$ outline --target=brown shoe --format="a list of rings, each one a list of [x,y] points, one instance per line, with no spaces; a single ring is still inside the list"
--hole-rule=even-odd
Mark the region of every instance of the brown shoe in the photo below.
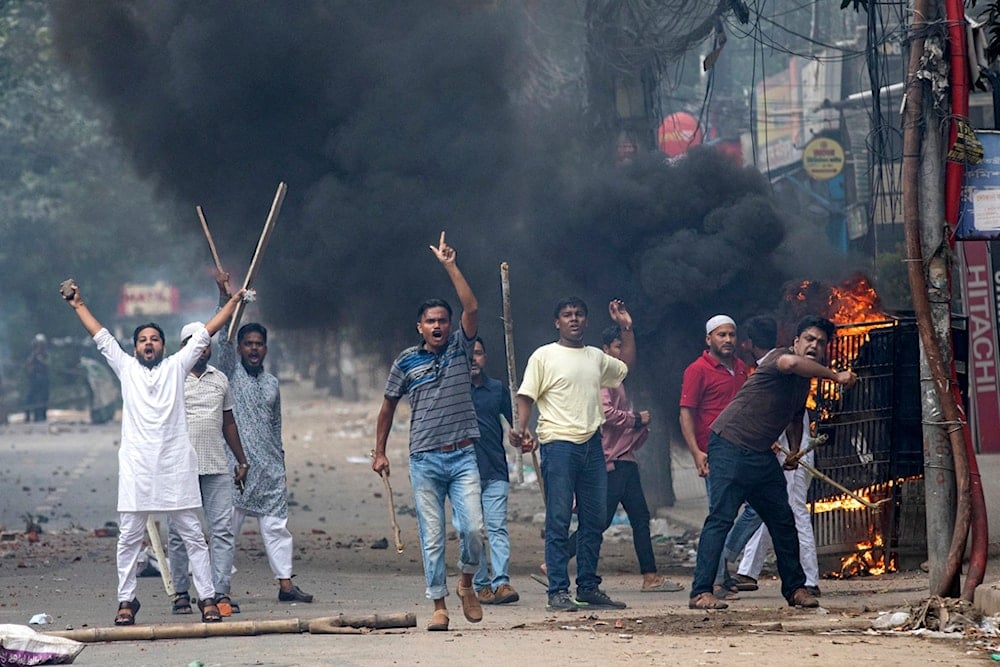
[[[480,604],[484,604],[488,605],[496,603],[494,591],[488,586],[478,590],[477,594]]]
[[[501,584],[493,594],[493,604],[506,604],[516,602],[519,600],[519,595],[513,587],[509,584],[505,583],[506,584]]]
[[[759,588],[757,580],[749,576],[737,573],[725,582],[731,586],[729,587],[735,586],[737,590],[741,592],[748,591],[755,591]]]
[[[468,622],[477,623],[483,619],[483,613],[478,596],[472,587],[465,588],[460,583],[457,589],[457,593],[461,601],[463,613]]]
[[[793,607],[808,608],[815,608],[819,606],[819,601],[804,587],[800,587],[794,591],[788,601],[788,605]]]

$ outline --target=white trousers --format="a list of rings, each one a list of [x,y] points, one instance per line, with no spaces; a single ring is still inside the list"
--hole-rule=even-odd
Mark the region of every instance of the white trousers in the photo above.
[[[162,513],[169,518],[183,540],[188,557],[193,581],[199,599],[213,598],[215,594],[211,571],[209,549],[195,508]],[[137,584],[137,563],[142,547],[149,512],[120,512],[119,517],[119,534],[117,548],[118,588],[117,594],[119,603],[134,600]],[[167,567],[167,563],[161,563],[160,567]]]
[[[800,563],[806,578],[805,586],[818,586],[819,572],[814,532],[807,502],[807,494],[812,476],[800,465],[793,471],[784,471],[789,502],[794,518],[799,541]],[[766,552],[771,546],[771,539],[766,527],[763,523],[747,543],[738,570],[739,574],[758,579],[764,563]],[[805,415],[802,447],[806,446],[809,431],[808,415]],[[808,464],[813,465],[815,453],[809,452],[801,460]],[[787,448],[786,436],[782,434],[779,442]],[[778,453],[778,460],[784,462],[784,454]]]
[[[242,522],[246,516],[255,516],[258,520],[258,524],[272,573],[275,579],[290,579],[292,575],[293,541],[291,533],[287,528],[287,518],[251,514],[240,508],[234,506],[233,513],[233,535],[238,544]]]

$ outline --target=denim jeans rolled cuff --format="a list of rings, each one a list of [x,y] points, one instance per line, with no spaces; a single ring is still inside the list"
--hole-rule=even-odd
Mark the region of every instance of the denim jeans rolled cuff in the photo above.
[[[509,483],[504,480],[482,480],[481,490],[483,517],[487,538],[486,543],[489,550],[489,559],[482,557],[474,578],[474,587],[478,590],[488,587],[495,591],[498,587],[509,582],[510,543],[507,522],[507,514],[509,491]]]
[[[578,517],[577,546],[577,590],[593,590],[601,584],[597,569],[606,520],[607,486],[607,473],[600,433],[599,431],[584,443],[580,444],[564,441],[551,441],[541,447],[541,467],[544,484],[546,505],[545,540],[545,558],[548,570],[549,594],[569,590],[568,562],[572,555],[569,549],[569,530],[575,498]]]
[[[483,522],[479,473],[474,448],[468,447],[448,452],[424,452],[411,454],[409,471],[417,518],[426,586],[426,598],[433,600],[442,599],[448,595],[445,565],[446,524],[445,499],[449,498],[452,505],[452,523],[459,536],[459,569],[464,573],[476,573],[482,556]]]
[[[751,506],[745,505],[742,513],[727,537],[723,554],[725,559],[734,563],[744,551],[749,540],[763,523],[760,517]]]

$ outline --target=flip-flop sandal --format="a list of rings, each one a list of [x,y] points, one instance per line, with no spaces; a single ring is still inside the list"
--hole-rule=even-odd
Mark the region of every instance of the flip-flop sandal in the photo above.
[[[134,599],[130,601],[120,602],[117,614],[114,620],[115,626],[129,626],[135,624],[135,615],[141,607],[138,599]]]
[[[220,613],[223,617],[227,617],[241,612],[240,611],[238,604],[232,602],[229,596],[221,596],[216,598],[216,605],[219,609]]]
[[[740,600],[740,596],[736,593],[720,585],[715,585],[711,594],[719,600],[732,601]]]
[[[641,588],[640,591],[644,593],[671,592],[676,592],[684,589],[683,585],[672,581],[668,579],[664,579],[661,583],[656,586],[645,588]]]

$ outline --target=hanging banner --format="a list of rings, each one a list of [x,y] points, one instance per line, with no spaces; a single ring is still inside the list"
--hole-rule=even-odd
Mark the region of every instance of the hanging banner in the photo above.
[[[974,135],[982,145],[983,159],[977,163],[969,162],[965,168],[956,235],[957,240],[980,240],[1000,239],[1000,132],[977,130]]]
[[[991,242],[971,241],[959,245],[963,260],[963,292],[967,317],[968,339],[968,390],[970,407],[969,422],[978,451],[983,453],[1000,452],[1000,386],[998,379],[1000,364],[1000,347],[997,334],[1000,329],[997,304],[1000,292],[1000,247],[991,253]]]

